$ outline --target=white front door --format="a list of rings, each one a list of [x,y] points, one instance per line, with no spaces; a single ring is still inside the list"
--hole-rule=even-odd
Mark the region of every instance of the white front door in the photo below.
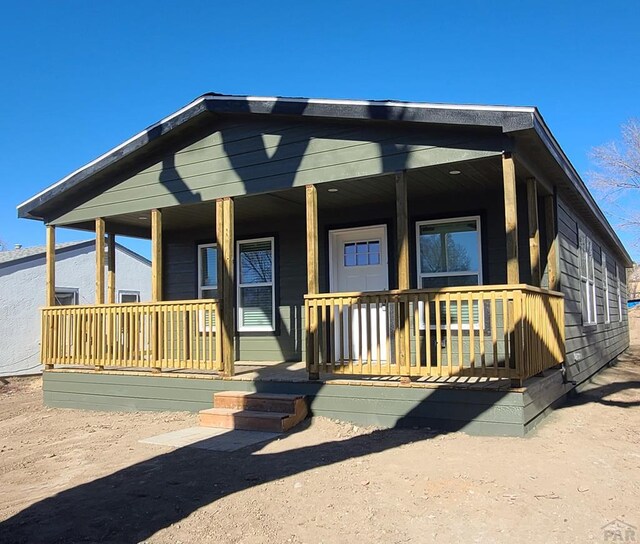
[[[388,290],[388,258],[386,225],[377,225],[368,227],[334,230],[330,231],[330,292],[363,292]],[[349,337],[347,330],[351,329],[353,344],[352,350],[348,346],[344,346],[344,357],[365,360],[370,356],[372,360],[385,360],[387,335],[386,318],[387,307],[382,305],[378,307],[361,307],[359,311],[349,312],[345,311],[341,319],[345,337]],[[365,324],[368,316],[371,321],[371,343],[366,336],[368,328]],[[340,349],[335,341],[336,348],[335,359],[340,360]],[[366,353],[369,345],[371,346],[371,353]],[[378,345],[382,348],[379,358]],[[381,333],[378,340],[378,329]],[[381,323],[377,327],[378,319]]]

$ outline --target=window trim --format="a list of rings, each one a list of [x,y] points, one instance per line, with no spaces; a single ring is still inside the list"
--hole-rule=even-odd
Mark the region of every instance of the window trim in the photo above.
[[[603,282],[604,308],[605,315],[604,316],[605,320],[605,324],[611,323],[610,293],[607,262],[607,257],[606,253],[602,250],[602,260]]]
[[[216,283],[215,289],[210,286],[203,286],[202,283],[203,280],[202,275],[202,249],[207,248],[215,248],[218,254],[217,243],[207,243],[205,244],[198,244],[197,249],[198,284],[197,286],[198,292],[198,299],[210,300],[210,299],[203,297],[203,291],[208,291],[213,289],[218,290],[218,283]],[[215,297],[215,299],[219,299],[221,297]],[[216,259],[220,256],[217,254]]]
[[[57,299],[57,293],[66,294],[72,294],[74,297],[74,301],[72,305],[79,305],[79,288],[59,287],[54,287],[54,303]],[[56,302],[55,306],[59,306]]]
[[[246,239],[236,241],[236,289],[237,311],[237,332],[276,332],[276,298],[275,293],[276,277],[275,254],[275,236]],[[271,248],[271,282],[266,282],[246,284],[241,283],[241,273],[240,269],[241,265],[240,250],[242,244],[270,241]],[[272,299],[272,306],[271,325],[255,326],[243,326],[242,321],[243,313],[243,309],[241,305],[241,289],[248,287],[271,287]]]
[[[583,326],[593,326],[597,325],[597,304],[595,278],[595,261],[593,249],[593,241],[580,227],[578,230],[578,240],[580,264],[579,268],[581,288],[581,299]],[[588,301],[582,300],[582,284],[586,283],[585,291]],[[585,263],[586,275],[583,275],[582,268],[582,261],[585,254],[587,258]],[[581,243],[584,238],[585,242],[588,247],[583,247]],[[589,278],[589,268],[592,272],[592,276]],[[586,303],[586,316],[585,311],[584,304]]]
[[[621,292],[620,280],[619,267],[616,262],[616,290],[618,305],[618,322],[623,322],[623,308]]]
[[[123,304],[122,299],[122,295],[136,295],[138,300],[134,303],[140,303],[141,301],[141,293],[140,291],[132,290],[118,290],[117,299],[119,304]]]
[[[478,286],[483,285],[483,269],[484,265],[482,251],[482,228],[480,215],[471,215],[469,216],[452,217],[441,219],[434,219],[430,220],[416,221],[415,225],[416,241],[416,270],[417,274],[416,278],[417,288],[422,290],[422,281],[423,277],[469,276],[474,275],[478,275]],[[474,272],[468,271],[444,272],[422,273],[421,269],[420,248],[420,227],[426,225],[461,222],[472,220],[476,221],[478,242],[478,270]]]

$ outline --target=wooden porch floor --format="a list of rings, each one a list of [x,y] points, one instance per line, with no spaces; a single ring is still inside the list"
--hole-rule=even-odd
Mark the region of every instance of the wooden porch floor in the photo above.
[[[308,373],[303,362],[267,362],[237,361],[235,365],[235,376],[226,377],[215,371],[184,369],[166,369],[159,373],[153,373],[150,369],[130,368],[117,368],[98,371],[76,366],[59,366],[45,372],[72,372],[129,375],[147,375],[157,377],[175,377],[246,382],[257,381],[295,383],[308,382]],[[545,370],[544,377],[535,377],[528,380],[523,387],[512,387],[510,379],[490,377],[413,377],[410,383],[402,383],[400,377],[358,376],[347,376],[321,373],[319,382],[325,384],[394,387],[438,388],[501,391],[523,391],[540,381],[547,379],[553,374],[562,372],[558,369]]]

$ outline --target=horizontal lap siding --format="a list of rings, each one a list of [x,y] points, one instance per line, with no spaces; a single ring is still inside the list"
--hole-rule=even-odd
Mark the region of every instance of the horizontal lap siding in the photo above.
[[[391,173],[399,170],[498,155],[503,146],[498,136],[480,137],[475,133],[447,130],[434,131],[368,123],[351,124],[301,121],[295,124],[276,120],[266,121],[247,120],[241,124],[236,120],[212,121],[211,133],[184,147],[166,151],[145,169],[77,205],[74,209],[53,220],[56,225],[109,216],[208,200],[223,197],[265,192],[308,184]]]
[[[236,344],[238,361],[261,361],[302,360],[304,351],[304,331],[303,308],[306,289],[306,241],[304,207],[299,207],[277,219],[263,222],[237,221],[235,228],[237,240],[274,235],[276,244],[276,301],[278,325],[276,333],[239,333]],[[450,196],[436,195],[430,198],[410,200],[409,210],[411,221],[410,228],[411,280],[412,286],[417,286],[415,246],[415,222],[436,217],[478,214],[482,215],[484,278],[484,284],[505,283],[505,258],[504,217],[500,189],[481,193]],[[397,287],[395,264],[395,202],[391,200],[386,204],[361,208],[356,207],[336,212],[319,210],[320,290],[329,292],[328,233],[330,229],[345,228],[361,225],[387,224],[389,259],[389,284],[391,288]],[[197,244],[214,242],[214,234],[200,230],[165,234],[164,257],[164,293],[168,300],[197,298]]]
[[[621,269],[621,290],[623,298],[623,322],[618,322],[618,306],[616,293],[615,266],[616,262],[613,254],[571,208],[562,199],[558,199],[558,229],[560,253],[561,287],[565,297],[566,344],[568,375],[568,379],[580,382],[586,379],[622,352],[629,344],[628,323],[626,313],[626,287],[624,281],[624,269]],[[583,231],[593,240],[597,314],[597,325],[583,326],[581,292],[580,267],[578,241],[578,228]],[[611,323],[605,323],[604,274],[602,252],[606,252],[610,298]]]
[[[329,417],[362,425],[375,425],[383,427],[406,426],[429,426],[437,429],[460,430],[474,434],[522,436],[526,431],[524,394],[515,392],[460,390],[445,388],[418,388],[338,385],[304,382],[263,382],[199,379],[175,377],[81,373],[47,372],[44,377],[44,401],[46,405],[54,407],[125,411],[140,410],[177,410],[196,411],[212,407],[212,397],[215,392],[228,390],[255,391],[274,393],[292,393],[306,395],[312,415]],[[529,406],[527,413],[532,414]]]

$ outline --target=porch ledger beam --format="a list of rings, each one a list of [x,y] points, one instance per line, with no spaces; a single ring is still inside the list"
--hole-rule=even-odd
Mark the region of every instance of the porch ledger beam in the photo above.
[[[547,264],[548,286],[550,290],[558,291],[560,288],[560,280],[558,256],[556,217],[555,210],[556,208],[554,195],[549,195],[544,197],[545,220],[547,244]]]
[[[518,235],[517,212],[516,176],[514,160],[512,154],[505,152],[502,157],[504,195],[505,219],[506,249],[507,275],[507,284],[516,284],[520,283],[519,265],[518,258]]]
[[[151,294],[153,302],[161,301],[162,297],[162,212],[158,209],[152,209],[151,214],[152,246],[152,285]]]
[[[104,281],[105,273],[105,221],[101,218],[95,219],[95,230],[96,240],[95,244],[96,264],[95,300],[95,304],[104,304],[105,290],[105,285]]]
[[[402,290],[406,290],[410,288],[409,272],[410,267],[409,262],[409,238],[408,215],[407,188],[406,172],[397,172],[395,177],[396,199],[396,220],[397,242],[397,261],[398,289]]]
[[[311,295],[319,294],[319,267],[318,244],[318,221],[317,190],[314,185],[306,185],[306,238],[307,260],[307,293]],[[306,347],[305,351],[306,365],[309,375],[310,380],[319,380],[319,361],[316,359],[318,355],[314,350],[315,340],[317,333],[317,314],[310,310],[306,318]]]
[[[234,294],[235,287],[234,278],[234,201],[230,198],[216,200],[216,237],[218,252],[218,297],[222,299],[221,321],[221,334],[223,373],[227,376],[234,376],[235,351],[234,347],[235,329]]]
[[[107,236],[107,303],[112,304],[116,303],[116,257],[115,250],[116,246],[115,241],[115,234],[109,233]]]
[[[538,205],[537,182],[535,178],[527,178],[527,185],[528,218],[529,234],[529,244],[532,285],[540,287],[541,282],[540,259],[540,239],[539,228]]]
[[[45,288],[46,294],[45,306],[55,306],[55,226],[51,225],[46,225],[46,284]]]

